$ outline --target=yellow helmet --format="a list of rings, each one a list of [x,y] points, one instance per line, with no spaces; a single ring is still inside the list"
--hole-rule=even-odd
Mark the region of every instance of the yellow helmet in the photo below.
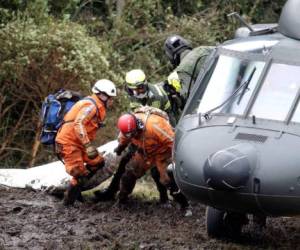
[[[145,84],[146,77],[144,72],[140,69],[135,69],[126,73],[125,82],[126,80],[127,87],[134,89],[138,87],[139,85],[144,84]]]
[[[168,84],[172,86],[173,86],[176,91],[177,92],[179,93],[181,89],[181,85],[178,75],[176,71],[173,71],[168,77]]]

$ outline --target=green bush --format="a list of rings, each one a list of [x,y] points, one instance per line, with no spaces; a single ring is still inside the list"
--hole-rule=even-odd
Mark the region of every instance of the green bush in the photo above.
[[[79,0],[58,0],[60,1],[54,0],[1,0],[0,5],[0,23],[6,23],[7,21],[12,19],[14,13],[21,12],[26,12],[28,16],[33,18],[38,19],[49,14],[64,19],[69,19],[73,13],[75,13],[81,1]]]
[[[0,117],[0,139],[1,143],[0,152],[0,159],[7,165],[15,163],[26,164],[36,157],[37,148],[36,143],[36,132],[40,126],[38,117],[41,104],[44,97],[62,87],[74,89],[87,93],[87,89],[94,83],[96,79],[107,78],[118,81],[118,74],[115,74],[107,59],[111,53],[106,41],[98,41],[94,38],[88,36],[83,26],[69,22],[59,22],[50,18],[45,22],[36,24],[33,19],[19,19],[9,23],[0,30],[0,56],[1,60],[0,69],[1,102]],[[39,158],[43,158],[43,154],[39,154]]]

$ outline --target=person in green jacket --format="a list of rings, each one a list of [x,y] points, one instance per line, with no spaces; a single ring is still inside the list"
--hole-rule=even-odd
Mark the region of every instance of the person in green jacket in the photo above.
[[[181,85],[180,91],[180,95],[183,99],[185,103],[199,74],[204,68],[204,63],[206,59],[213,49],[213,47],[209,46],[200,46],[193,49],[189,42],[182,37],[178,35],[171,35],[165,40],[164,47],[165,53],[173,66],[175,71],[170,74],[176,72],[178,76],[178,80],[180,81]]]
[[[155,84],[151,84],[146,80],[146,76],[143,70],[139,69],[135,69],[127,72],[125,79],[125,90],[129,96],[130,102],[130,108],[133,112],[137,108],[143,106],[149,106],[153,107],[158,108],[164,111],[168,114],[171,125],[174,127],[176,126],[177,118],[179,114],[177,110],[172,109],[172,104],[168,94],[164,88],[164,82],[159,83]]]

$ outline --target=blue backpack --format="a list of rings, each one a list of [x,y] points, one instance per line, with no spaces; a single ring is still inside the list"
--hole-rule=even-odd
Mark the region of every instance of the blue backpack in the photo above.
[[[64,123],[70,121],[64,121],[64,117],[67,113],[73,106],[76,102],[82,99],[82,96],[77,92],[68,90],[61,89],[57,93],[48,95],[45,99],[42,105],[41,116],[42,128],[40,138],[41,143],[45,145],[55,145],[55,138],[57,133],[59,129]],[[83,98],[88,99],[92,101],[97,108],[95,101],[91,98]],[[98,108],[97,111],[98,114]]]

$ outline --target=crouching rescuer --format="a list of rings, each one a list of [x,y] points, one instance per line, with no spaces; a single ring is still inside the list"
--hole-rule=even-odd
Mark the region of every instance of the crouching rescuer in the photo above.
[[[90,143],[95,139],[97,130],[101,127],[106,115],[106,110],[110,108],[113,103],[113,99],[116,95],[116,88],[114,83],[107,79],[103,79],[96,82],[92,89],[93,95],[89,96],[78,101],[64,117],[64,121],[57,134],[55,142],[56,152],[63,161],[67,172],[72,178],[64,196],[64,205],[72,205],[77,200],[82,200],[81,191],[90,189],[98,185],[102,182],[101,175],[108,171],[111,171],[108,166],[105,166],[105,160],[102,155],[98,153],[97,148]]]
[[[125,173],[124,173],[121,178],[119,197],[119,203],[126,203],[128,197],[132,192],[138,179],[144,175],[146,171],[154,167],[157,167],[159,174],[159,179],[160,183],[167,187],[175,201],[178,202],[183,210],[189,209],[189,204],[185,196],[181,193],[176,184],[173,175],[167,172],[167,167],[171,162],[172,149],[174,136],[174,131],[168,120],[167,114],[161,110],[165,115],[164,117],[161,115],[147,111],[147,106],[132,114],[125,114],[120,117],[117,125],[120,131],[118,147],[116,151],[124,150],[126,146],[132,144],[136,146],[137,148],[130,161],[127,165]]]

